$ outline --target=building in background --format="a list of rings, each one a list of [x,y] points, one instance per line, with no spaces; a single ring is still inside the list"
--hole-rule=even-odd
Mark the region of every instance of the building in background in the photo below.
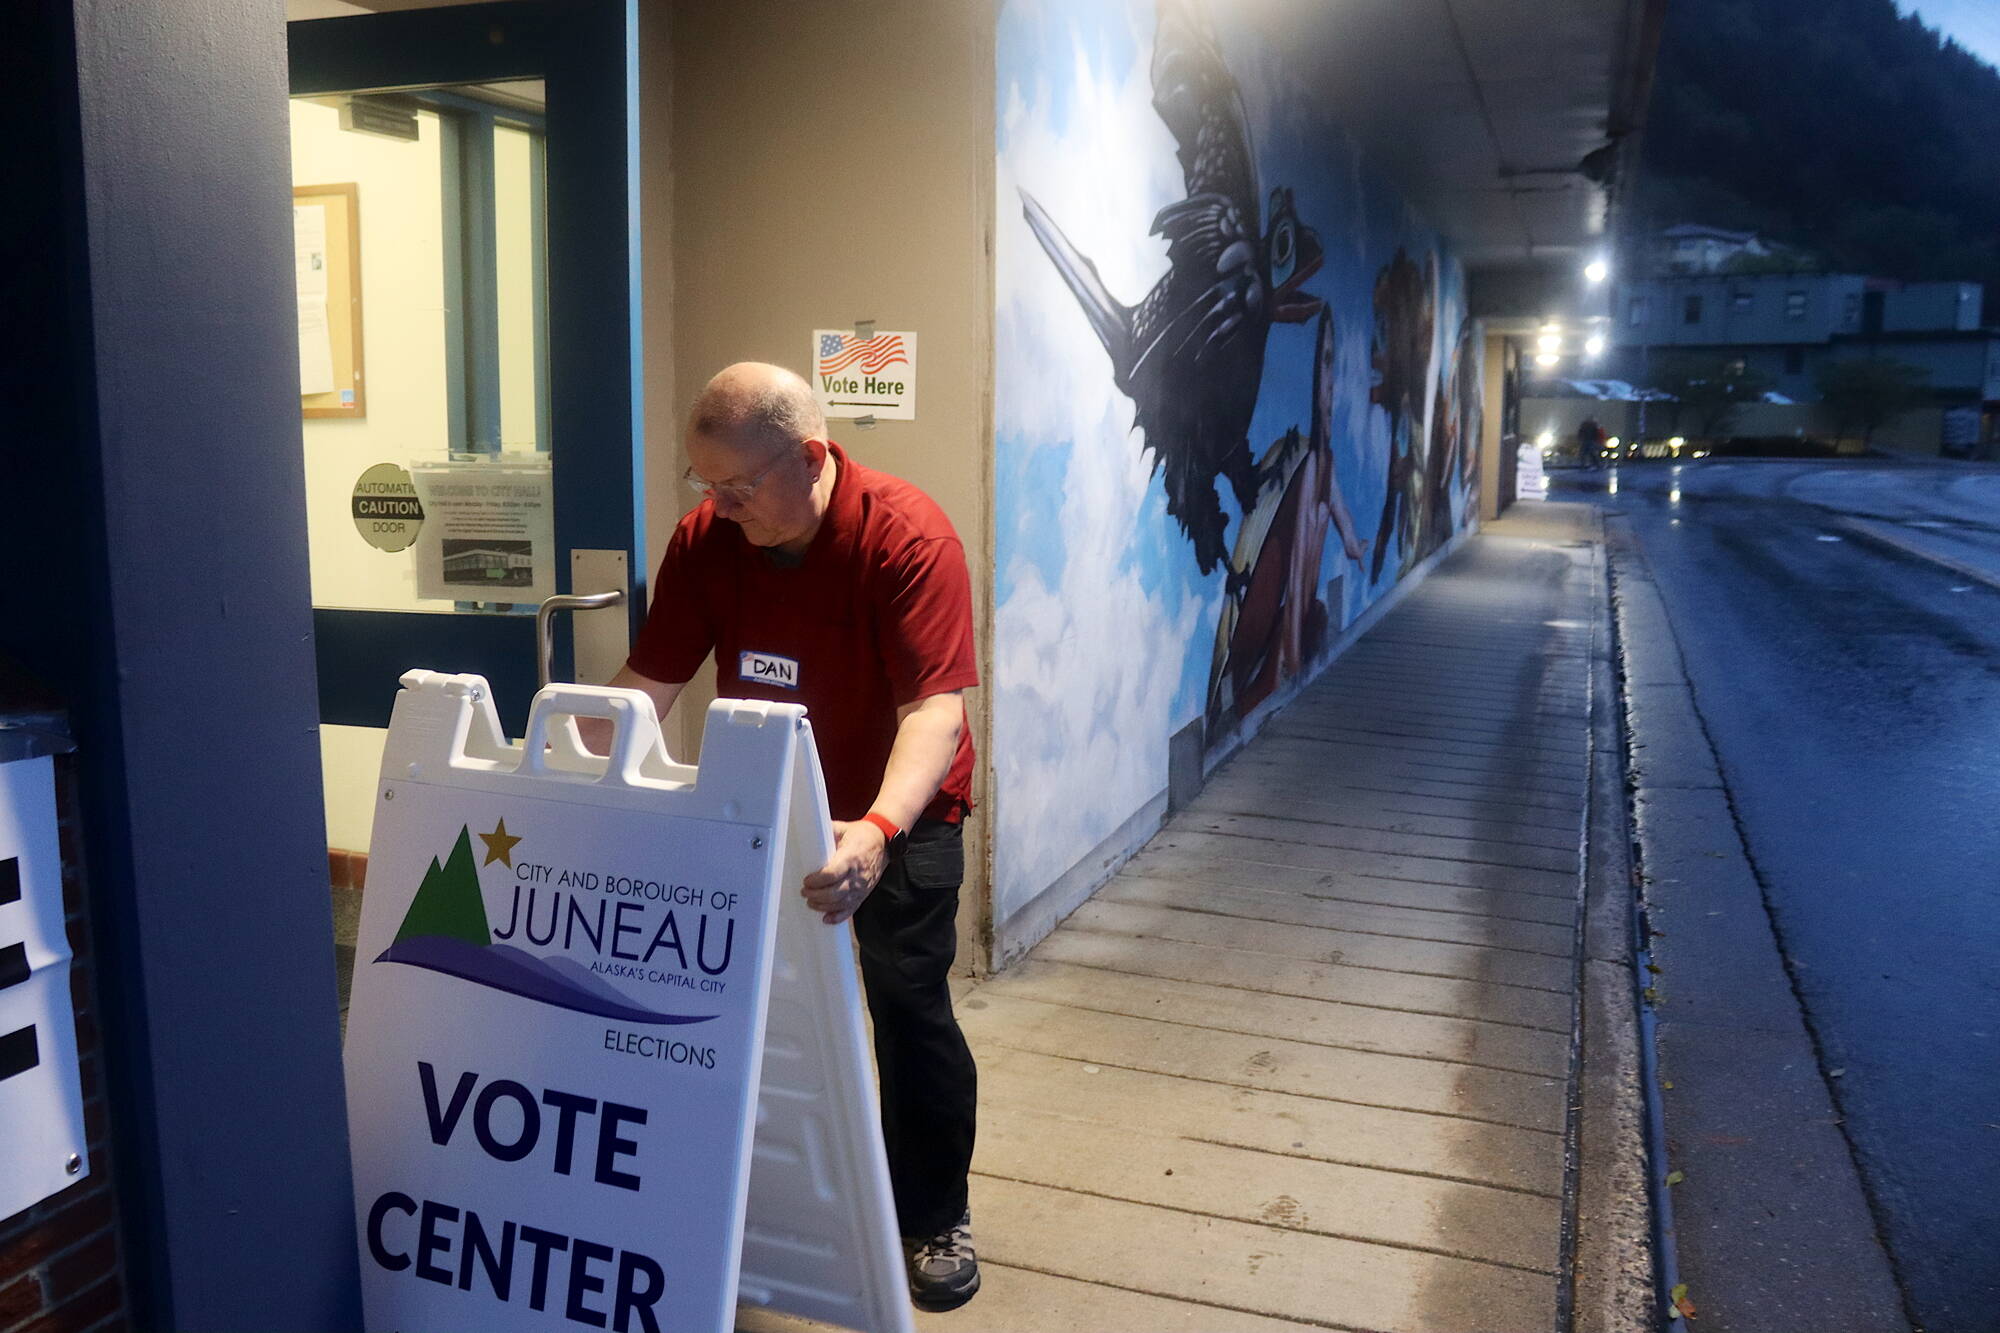
[[[1783,269],[1785,253],[1750,234],[1684,225],[1666,230],[1649,245],[1652,272],[1614,283],[1608,344],[1603,356],[1572,371],[1536,377],[1527,390],[1533,419],[1527,431],[1567,438],[1583,414],[1595,410],[1610,432],[1632,440],[1642,431],[1637,405],[1650,391],[1669,392],[1672,380],[1697,364],[1755,386],[1730,422],[1730,435],[1859,439],[1860,429],[1820,406],[1824,375],[1841,362],[1884,360],[1908,365],[1921,385],[1920,400],[1872,435],[1871,444],[1916,452],[1971,451],[1993,438],[2000,407],[2000,329],[1981,327],[1982,284],[1967,282],[1905,282],[1805,268]],[[1643,429],[1646,436],[1701,433],[1689,419],[1657,396]],[[1968,412],[1978,423],[1970,439],[1964,433]]]
[[[1959,402],[1991,397],[1989,368],[2000,331],[1980,328],[1981,284],[1956,282],[1901,283],[1849,274],[1798,273],[1652,277],[1618,284],[1614,296],[1613,337],[1602,375],[1647,384],[1652,361],[1663,353],[1688,350],[1740,361],[1770,379],[1773,390],[1799,402],[1817,398],[1815,374],[1828,361],[1872,355],[1894,356],[1927,370],[1933,389]]]

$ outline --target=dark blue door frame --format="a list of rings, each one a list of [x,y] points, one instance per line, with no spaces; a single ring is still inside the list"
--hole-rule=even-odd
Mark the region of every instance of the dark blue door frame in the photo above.
[[[266,0],[179,0],[162,5],[40,0],[0,7],[0,65],[22,111],[9,207],[0,208],[0,253],[35,257],[8,270],[8,293],[36,316],[0,334],[0,605],[0,650],[59,692],[76,726],[80,808],[63,850],[81,866],[92,909],[85,971],[105,1049],[92,1136],[108,1125],[131,1326],[148,1329],[355,1329],[360,1313],[316,722],[300,422],[282,9]],[[14,1125],[0,1125],[0,1157],[15,1149]]]
[[[396,90],[538,78],[546,82],[546,203],[548,439],[552,439],[558,589],[569,588],[568,553],[575,548],[623,550],[635,575],[627,610],[635,633],[645,607],[642,466],[636,424],[640,418],[636,214],[636,11],[630,0],[518,0],[512,3],[395,12],[290,24],[291,88],[294,95]],[[386,726],[398,672],[413,666],[488,675],[510,731],[519,735],[535,685],[533,626],[527,616],[319,610],[314,615],[323,722]],[[556,672],[565,676],[572,662],[566,626],[559,623]]]

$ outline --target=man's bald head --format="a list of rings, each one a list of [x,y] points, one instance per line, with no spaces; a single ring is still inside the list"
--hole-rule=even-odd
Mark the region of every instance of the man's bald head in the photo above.
[[[688,434],[728,442],[760,452],[774,452],[809,439],[825,437],[825,418],[807,383],[788,369],[767,363],[741,362],[725,368],[708,382],[690,410]]]

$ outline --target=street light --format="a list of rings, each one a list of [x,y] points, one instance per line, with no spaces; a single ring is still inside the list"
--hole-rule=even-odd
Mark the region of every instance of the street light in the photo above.
[[[1605,349],[1605,338],[1600,334],[1593,334],[1586,341],[1584,350],[1587,356],[1594,358],[1601,355]]]
[[[1608,275],[1609,270],[1606,261],[1600,258],[1591,260],[1584,268],[1584,275],[1587,281],[1593,285],[1604,281]]]

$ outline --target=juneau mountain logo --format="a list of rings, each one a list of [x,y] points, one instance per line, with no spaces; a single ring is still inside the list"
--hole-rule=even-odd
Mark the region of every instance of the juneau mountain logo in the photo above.
[[[393,943],[373,961],[396,963],[427,969],[553,1006],[618,1021],[664,1025],[706,1022],[718,1016],[661,1013],[634,1004],[576,961],[562,956],[538,957],[513,946],[494,942],[486,913],[468,827],[463,825],[451,852],[442,865],[434,855]],[[488,864],[497,859],[511,863],[511,847],[520,839],[506,835],[504,820],[492,835],[480,834],[489,847]]]

